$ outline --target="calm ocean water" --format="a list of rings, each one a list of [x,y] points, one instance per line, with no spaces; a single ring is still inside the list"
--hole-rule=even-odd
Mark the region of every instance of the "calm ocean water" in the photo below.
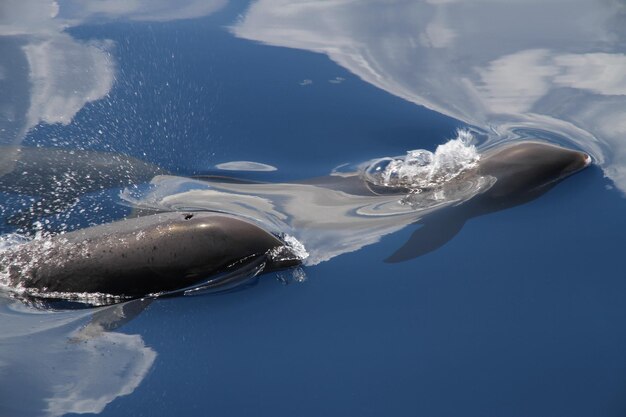
[[[623,255],[626,239],[626,6],[621,1],[401,1],[197,0],[119,3],[34,0],[26,3],[10,0],[0,7],[0,244],[6,247],[23,242],[23,235],[70,230],[119,219],[145,207],[210,209],[264,195],[273,210],[252,204],[252,216],[286,214],[285,227],[304,243],[311,256],[303,268],[262,275],[256,284],[237,291],[82,309],[54,308],[17,298],[6,287],[0,294],[0,416],[55,416],[94,413],[104,416],[176,415],[251,416],[623,416],[626,412],[626,284]],[[383,215],[395,199],[336,203],[345,213],[325,207],[306,179],[353,171],[364,162],[422,148],[430,151],[458,136],[458,128],[472,133],[478,150],[522,139],[539,139],[588,152],[594,164],[527,204],[470,219],[454,237],[435,251],[400,262],[388,262],[419,228],[409,206],[391,223]],[[229,176],[271,184],[265,188],[213,183],[191,177],[212,175]],[[126,168],[103,173],[89,171],[95,158],[110,158]],[[45,163],[59,150],[68,153],[51,168]],[[314,233],[302,232],[310,222],[321,226]],[[367,224],[358,216],[367,211]]]

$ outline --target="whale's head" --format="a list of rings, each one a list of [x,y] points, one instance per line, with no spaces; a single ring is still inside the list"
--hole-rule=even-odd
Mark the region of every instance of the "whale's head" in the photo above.
[[[478,169],[480,174],[494,177],[496,181],[488,193],[496,198],[510,195],[517,195],[529,192],[534,192],[553,185],[559,181],[583,169],[591,164],[591,157],[586,153],[540,142],[521,142],[499,147],[484,153],[481,158]]]

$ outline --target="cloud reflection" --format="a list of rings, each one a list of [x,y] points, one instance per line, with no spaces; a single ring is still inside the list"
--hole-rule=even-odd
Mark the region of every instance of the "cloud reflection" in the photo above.
[[[227,0],[186,0],[181,2],[137,0],[133,1],[94,1],[62,0],[58,1],[42,0],[3,0],[0,4],[0,91],[4,92],[0,98],[0,145],[19,145],[31,129],[41,123],[50,123],[70,124],[75,116],[86,104],[102,99],[110,92],[115,80],[115,63],[111,53],[113,42],[105,40],[100,42],[85,42],[74,39],[65,29],[87,22],[118,19],[149,21],[163,21],[205,16],[218,10],[225,5]],[[0,175],[10,172],[17,154],[17,149],[11,154],[0,155]]]
[[[52,124],[57,123],[68,125],[84,105],[105,97],[113,86],[114,78],[114,64],[109,51],[112,46],[112,42],[88,43],[79,43],[64,32],[41,41],[34,41],[23,47],[30,69],[31,101],[27,116],[27,126],[31,127],[41,122]]]
[[[73,22],[90,20],[95,18],[116,19],[120,18],[124,19],[142,21],[168,21],[201,17],[214,13],[226,5],[229,0],[185,0],[173,2],[169,0],[118,0],[96,1],[70,0],[60,0],[61,8],[60,14],[63,18]]]
[[[144,344],[141,336],[119,333],[110,331],[136,315],[146,305],[123,304],[95,310],[43,311],[0,296],[0,373],[3,382],[0,388],[0,414],[15,416],[40,415],[54,417],[70,413],[99,413],[114,399],[131,393],[137,388],[153,365],[157,355],[154,350]]]
[[[357,172],[313,179],[306,183],[249,183],[225,180],[219,177],[200,180],[174,176],[157,176],[151,182],[151,187],[144,191],[125,190],[120,197],[134,208],[165,211],[208,210],[234,214],[259,224],[262,228],[278,233],[286,233],[298,239],[310,254],[304,265],[315,265],[342,254],[352,252],[379,241],[383,236],[393,233],[437,210],[466,201],[489,186],[480,176],[472,176],[462,181],[452,181],[444,187],[436,188],[437,198],[431,198],[428,192],[414,196],[414,200],[410,205],[401,200],[406,192],[389,190],[381,194],[373,192]]]
[[[491,137],[492,141],[511,139],[523,131],[538,130],[573,142],[591,154],[620,189],[626,193],[626,145],[623,117],[626,112],[626,57],[624,48],[626,19],[622,1],[551,0],[540,2],[492,0],[418,1],[413,2],[373,0],[350,2],[335,0],[320,2],[281,0],[257,0],[231,31],[237,36],[273,45],[303,49],[323,53],[364,80],[397,96],[496,134]]]

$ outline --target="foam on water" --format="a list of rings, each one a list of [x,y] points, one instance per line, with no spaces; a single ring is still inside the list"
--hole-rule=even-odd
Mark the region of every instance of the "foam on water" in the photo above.
[[[472,133],[466,130],[458,130],[456,138],[438,146],[434,153],[423,149],[408,151],[406,156],[381,158],[370,163],[364,174],[366,180],[375,185],[396,188],[406,188],[415,191],[440,187],[464,172],[475,167],[481,156],[473,144],[474,140]]]
[[[298,240],[294,237],[285,233],[282,238],[286,245],[297,259],[303,261],[309,257],[309,254],[304,245]]]
[[[33,239],[21,234],[15,233],[8,233],[10,234],[0,235],[0,253],[13,247],[29,242],[29,241]]]

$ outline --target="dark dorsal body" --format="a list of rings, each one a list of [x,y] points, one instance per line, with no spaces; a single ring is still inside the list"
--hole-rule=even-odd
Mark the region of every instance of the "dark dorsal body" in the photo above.
[[[479,162],[477,173],[481,175],[494,177],[496,181],[490,189],[476,198],[474,203],[483,207],[481,211],[486,212],[491,205],[495,210],[504,205],[516,205],[533,199],[544,193],[563,179],[587,167],[591,162],[591,158],[585,153],[557,146],[539,142],[523,142],[502,146],[486,151]]]
[[[483,153],[474,174],[491,177],[496,180],[491,187],[461,205],[449,207],[426,217],[418,222],[423,225],[414,233],[406,244],[386,260],[390,262],[398,262],[414,258],[436,250],[455,236],[462,228],[466,221],[472,218],[526,203],[540,197],[563,179],[587,167],[591,162],[591,158],[585,153],[545,143],[528,141],[509,144],[493,148]]]
[[[294,257],[273,265],[267,253],[273,249],[284,247],[284,243],[273,235],[253,224],[231,216],[205,212],[192,214],[178,213],[165,213],[114,222],[24,244],[6,251],[0,254],[0,266],[8,276],[10,285],[48,293],[99,293],[117,296],[139,297],[155,293],[169,292],[193,286],[221,273],[228,272],[254,260],[268,263],[267,268],[285,267],[298,264]],[[237,283],[231,280],[220,284],[232,286]]]

